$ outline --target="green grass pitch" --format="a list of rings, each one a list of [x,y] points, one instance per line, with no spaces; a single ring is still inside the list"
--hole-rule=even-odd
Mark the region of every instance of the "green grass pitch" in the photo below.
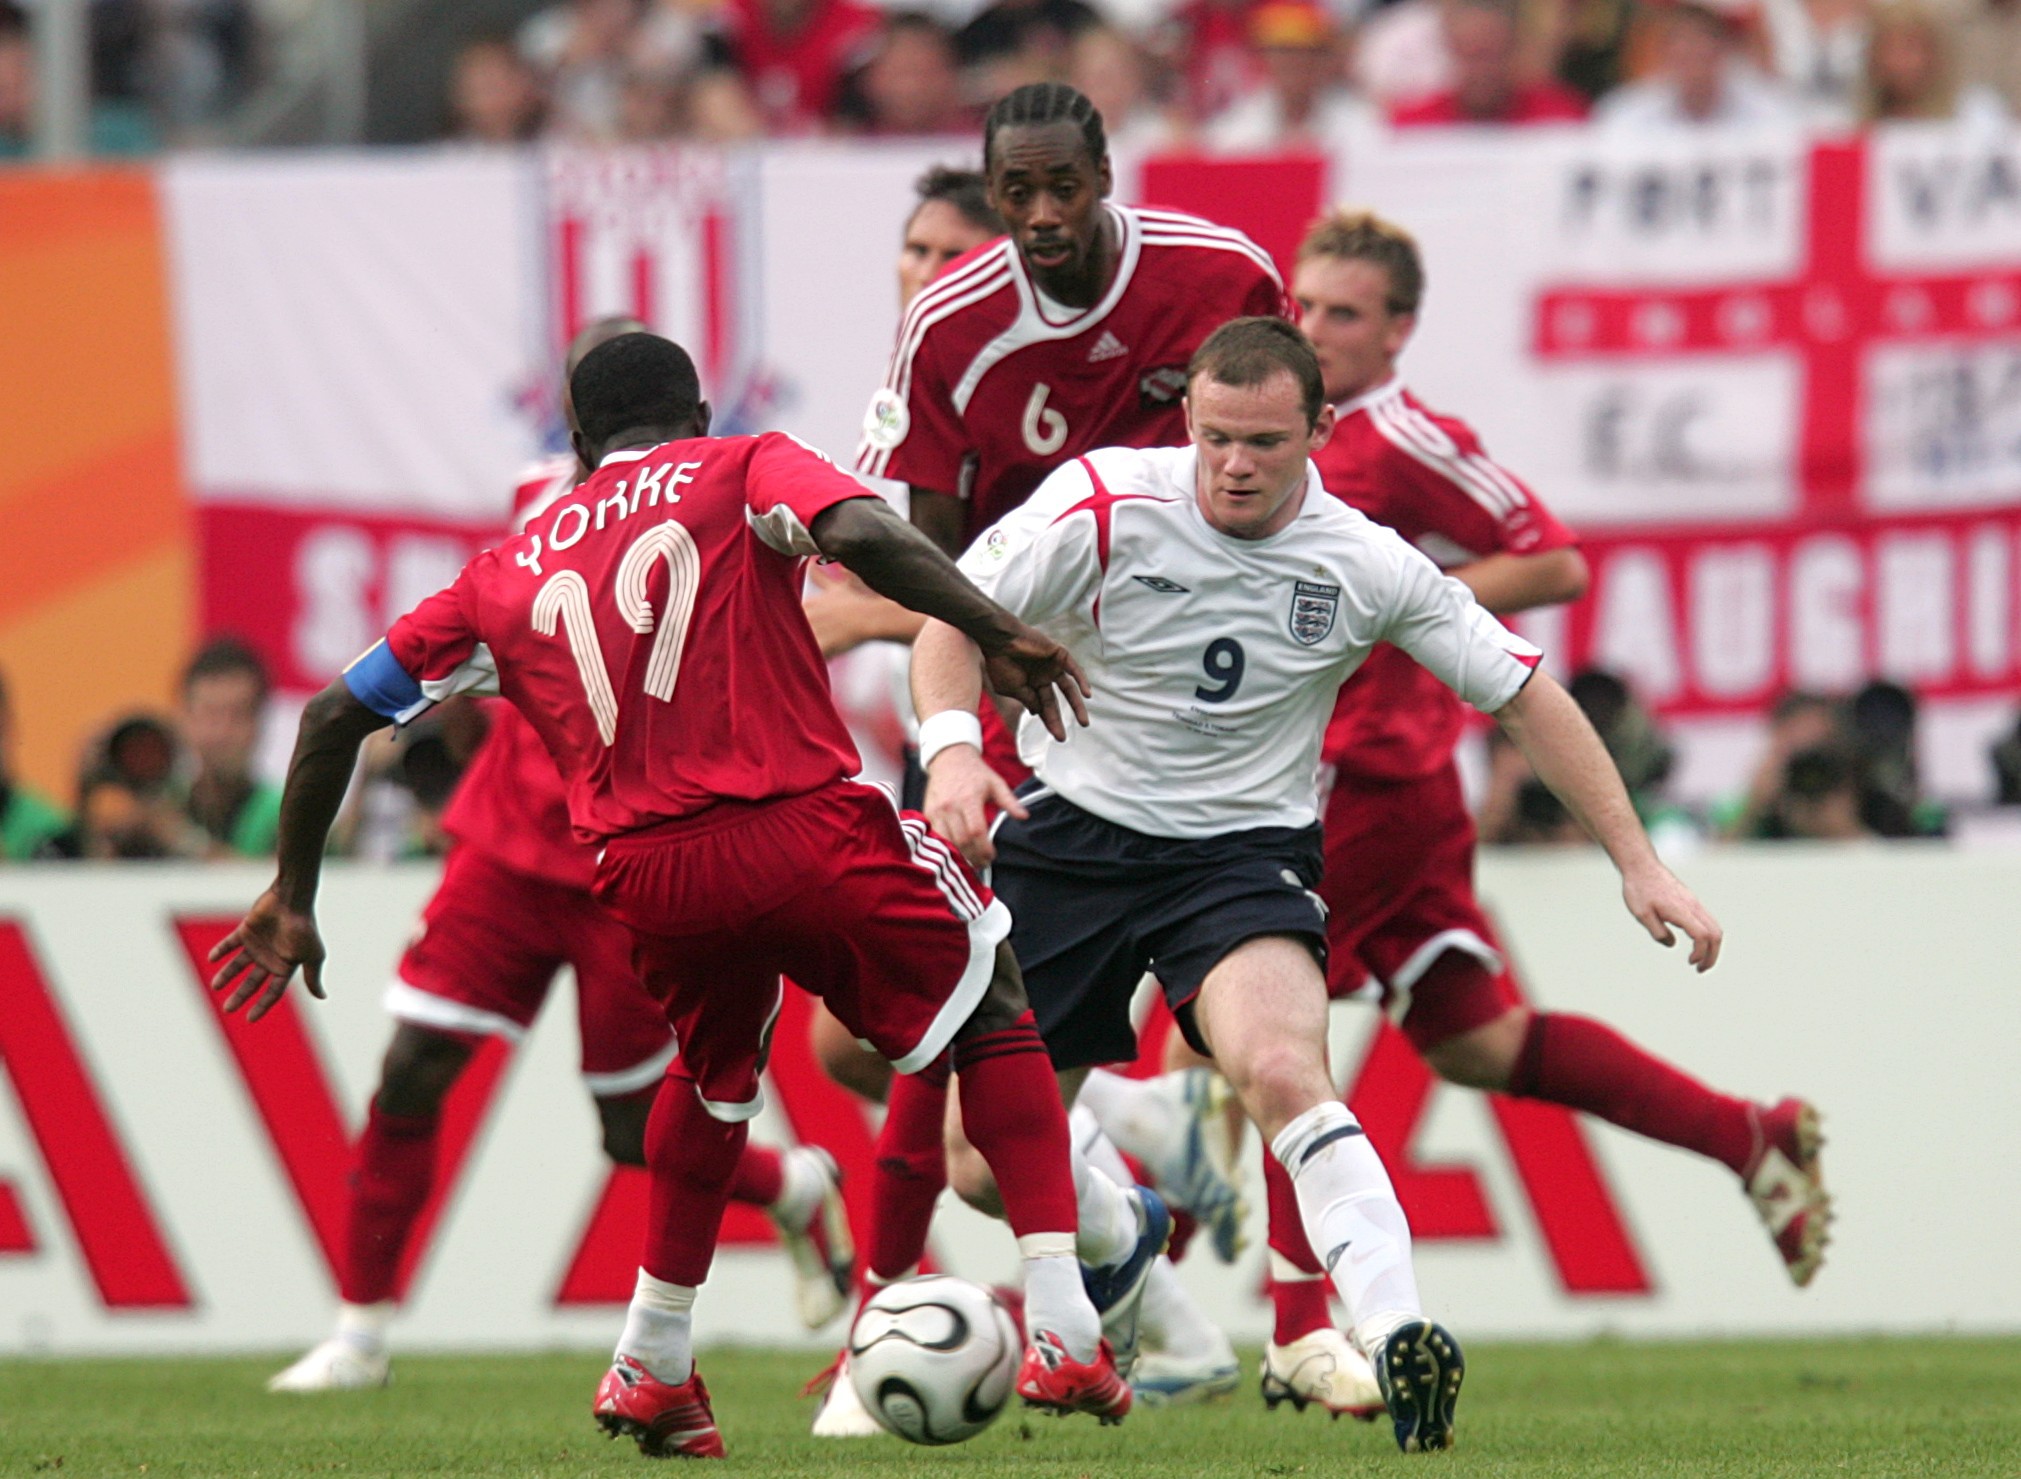
[[[1172,1479],[1193,1475],[1310,1476],[1429,1470],[1443,1476],[1810,1476],[2021,1475],[2021,1339],[1932,1338],[1781,1342],[1481,1344],[1472,1349],[1455,1453],[1405,1458],[1380,1428],[1262,1408],[1251,1380],[1235,1398],[1207,1407],[1136,1413],[1118,1430],[1086,1421],[1027,1418],[1015,1407],[981,1438],[960,1447],[916,1450],[891,1439],[819,1443],[805,1433],[812,1405],[796,1395],[819,1358],[768,1351],[714,1348],[702,1358],[732,1458],[720,1472],[784,1479],[805,1475],[1028,1476],[1032,1479]],[[398,1357],[389,1391],[309,1397],[266,1396],[260,1384],[280,1361],[187,1359],[0,1361],[0,1475],[123,1476],[565,1476],[665,1471],[593,1430],[587,1408],[602,1362],[593,1354],[522,1357]]]

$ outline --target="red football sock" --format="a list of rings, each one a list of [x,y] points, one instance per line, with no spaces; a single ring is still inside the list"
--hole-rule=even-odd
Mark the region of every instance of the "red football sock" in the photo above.
[[[737,1163],[729,1191],[730,1201],[769,1208],[778,1202],[784,1194],[785,1180],[783,1157],[779,1151],[770,1147],[747,1143]]]
[[[1567,1105],[1648,1137],[1698,1152],[1741,1173],[1754,1147],[1747,1102],[1715,1091],[1649,1053],[1598,1021],[1570,1013],[1534,1013],[1507,1088],[1511,1094]]]
[[[703,1283],[708,1273],[737,1164],[746,1144],[748,1124],[719,1122],[704,1110],[696,1083],[677,1070],[663,1079],[647,1124],[645,1144],[650,1177],[650,1197],[642,1268],[658,1280],[693,1287]]]
[[[1309,1246],[1292,1180],[1266,1148],[1264,1158],[1268,1221],[1268,1242],[1273,1252],[1311,1278],[1282,1280],[1274,1275],[1267,1281],[1274,1314],[1273,1342],[1283,1347],[1313,1331],[1330,1326],[1333,1320],[1328,1302],[1329,1286],[1321,1265]]]
[[[367,1123],[357,1147],[350,1182],[350,1201],[340,1293],[348,1304],[371,1304],[396,1297],[399,1267],[414,1224],[433,1187],[437,1162],[438,1116],[396,1116],[383,1113],[375,1105],[369,1110]]]
[[[1020,1238],[1037,1233],[1075,1232],[1078,1222],[1069,1126],[1052,1067],[1029,1010],[1012,1026],[956,1044],[953,1056],[966,1135],[991,1168],[1012,1232]]]
[[[866,1279],[887,1284],[905,1275],[923,1260],[937,1198],[946,1185],[944,1130],[948,1070],[945,1057],[916,1074],[892,1077],[884,1122],[875,1146],[870,1195],[871,1220],[863,1271]]]

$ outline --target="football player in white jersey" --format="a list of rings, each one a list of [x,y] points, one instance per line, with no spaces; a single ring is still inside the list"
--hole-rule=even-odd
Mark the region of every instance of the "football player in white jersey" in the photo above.
[[[1618,866],[1629,911],[1662,944],[1685,932],[1698,970],[1715,963],[1722,938],[1714,918],[1655,855],[1599,738],[1537,654],[1403,540],[1325,493],[1309,458],[1333,424],[1312,348],[1285,322],[1255,317],[1228,323],[1204,344],[1187,372],[1188,448],[1098,451],[1056,470],[1026,504],[985,532],[961,562],[971,580],[1077,653],[1091,682],[1088,726],[1055,743],[1027,725],[1019,744],[1036,777],[1015,795],[980,758],[980,656],[959,632],[931,623],[915,647],[914,683],[932,822],[979,862],[992,861],[1038,1022],[1070,1099],[1089,1066],[1134,1055],[1128,996],[1145,968],[1157,976],[1190,1043],[1213,1055],[1293,1179],[1304,1223],[1352,1317],[1354,1337],[1372,1360],[1402,1449],[1446,1448],[1464,1367],[1458,1342],[1420,1309],[1406,1220],[1379,1159],[1331,1084],[1326,1061],[1325,920],[1315,894],[1321,862],[1316,776],[1323,733],[1340,685],[1379,641],[1394,642],[1500,724]],[[1082,1194],[1083,1237],[1132,1215],[1119,1192],[1108,1204]],[[988,1199],[966,1158],[957,1171],[964,1195]]]

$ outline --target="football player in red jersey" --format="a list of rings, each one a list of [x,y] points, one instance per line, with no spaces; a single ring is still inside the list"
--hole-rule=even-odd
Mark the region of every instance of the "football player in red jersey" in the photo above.
[[[532,727],[508,704],[494,704],[490,730],[443,817],[454,844],[438,888],[387,992],[387,1007],[397,1024],[357,1149],[349,1186],[337,1330],[268,1383],[270,1392],[302,1392],[379,1387],[389,1379],[386,1331],[397,1293],[399,1267],[436,1180],[441,1106],[484,1036],[519,1041],[539,1012],[560,964],[575,970],[584,1081],[596,1101],[605,1152],[618,1164],[645,1165],[644,1133],[653,1095],[675,1052],[664,1012],[633,973],[629,931],[591,898],[595,855],[571,834],[562,780]],[[810,1329],[826,1323],[842,1307],[853,1271],[853,1250],[833,1159],[814,1146],[780,1150],[751,1143],[740,1158],[732,1196],[771,1212],[795,1267],[799,1313]],[[585,473],[573,452],[534,464],[514,489],[516,528],[573,490]],[[563,381],[586,353],[620,334],[644,330],[637,320],[611,317],[587,326],[568,347]]]
[[[1821,1177],[1816,1111],[1798,1098],[1763,1105],[1715,1092],[1594,1019],[1533,1009],[1519,1000],[1492,927],[1473,895],[1474,832],[1452,755],[1462,727],[1458,706],[1432,676],[1394,648],[1380,650],[1342,688],[1323,751],[1336,776],[1324,819],[1326,864],[1320,891],[1329,906],[1330,990],[1336,996],[1379,995],[1427,1064],[1452,1083],[1559,1103],[1719,1161],[1741,1177],[1795,1283],[1807,1285],[1822,1260],[1830,1208]],[[1318,220],[1301,245],[1292,292],[1338,417],[1332,441],[1314,458],[1331,493],[1404,535],[1499,614],[1578,597],[1587,578],[1574,538],[1516,476],[1489,458],[1464,422],[1429,410],[1403,387],[1395,367],[1421,309],[1425,273],[1413,238],[1371,213],[1341,211]],[[1324,1279],[1300,1228],[1287,1177],[1266,1158],[1276,1326],[1266,1359],[1265,1394],[1282,1393],[1293,1371],[1317,1349],[1339,1346],[1327,1311]]]
[[[838,558],[878,590],[959,627],[986,651],[991,684],[1064,735],[1063,702],[1085,723],[1080,674],[1065,651],[981,596],[942,553],[821,456],[783,434],[713,439],[691,357],[653,334],[625,334],[589,353],[572,377],[576,450],[593,477],[420,605],[306,707],[284,799],[277,881],[213,953],[226,1010],[268,1011],[299,968],[317,996],[324,952],[312,915],[324,841],[364,736],[461,692],[499,690],[527,717],[563,772],[575,835],[600,847],[594,895],[631,928],[641,978],[663,1005],[681,1049],[657,1091],[646,1131],[651,1203],[639,1284],[594,1414],[653,1456],[720,1456],[725,1450],[692,1356],[692,1314],[751,1118],[763,1107],[758,1078],[786,974],[909,1073],[952,1052],[970,1133],[995,1170],[1024,1259],[1029,1346],[1016,1386],[1031,1404],[1119,1421],[1130,1405],[1073,1256],[1077,1215],[1067,1124],[1006,938],[1008,915],[955,853],[878,789],[848,780],[860,767],[799,604],[804,557]]]

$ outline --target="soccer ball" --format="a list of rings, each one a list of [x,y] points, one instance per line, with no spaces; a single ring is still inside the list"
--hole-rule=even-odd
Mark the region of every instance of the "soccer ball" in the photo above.
[[[888,1432],[921,1445],[954,1444],[971,1438],[988,1427],[1009,1401],[1022,1349],[1011,1317],[988,1291],[958,1278],[934,1275],[902,1281],[880,1290],[863,1308],[850,1332],[848,1374],[865,1408]]]

